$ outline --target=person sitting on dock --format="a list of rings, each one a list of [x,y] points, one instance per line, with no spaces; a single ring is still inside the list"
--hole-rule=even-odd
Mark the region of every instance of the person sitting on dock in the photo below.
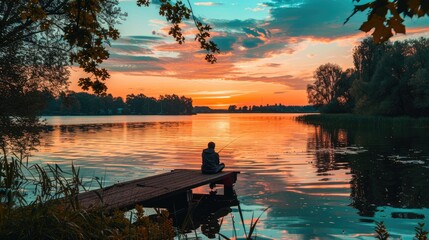
[[[221,170],[225,167],[225,163],[220,163],[219,157],[219,153],[215,152],[215,143],[213,142],[209,142],[208,144],[208,148],[203,150],[202,155],[202,165],[201,169],[203,174],[213,174],[223,171]]]

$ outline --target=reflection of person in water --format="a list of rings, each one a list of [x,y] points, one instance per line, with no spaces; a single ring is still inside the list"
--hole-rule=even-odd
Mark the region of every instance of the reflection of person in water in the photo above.
[[[216,236],[216,234],[220,232],[220,225],[218,219],[217,220],[214,216],[214,213],[211,213],[213,214],[207,216],[206,222],[201,225],[201,229],[202,233],[210,239],[214,239]]]
[[[222,169],[226,166],[222,163],[220,163],[219,156],[219,154],[214,150],[215,148],[215,143],[213,142],[209,142],[208,144],[208,148],[203,150],[202,155],[202,168],[201,166],[202,173],[207,174],[212,174],[217,173],[222,171]]]

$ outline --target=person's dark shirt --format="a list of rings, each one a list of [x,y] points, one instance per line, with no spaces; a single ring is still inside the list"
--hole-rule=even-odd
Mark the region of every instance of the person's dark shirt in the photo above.
[[[219,154],[216,152],[215,152],[213,148],[206,148],[208,149],[204,149],[202,153],[202,171],[205,172],[213,172],[217,170],[219,163],[220,165]]]

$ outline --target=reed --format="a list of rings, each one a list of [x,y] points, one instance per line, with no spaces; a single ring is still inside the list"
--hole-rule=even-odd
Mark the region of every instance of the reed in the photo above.
[[[249,230],[247,233],[246,230],[243,215],[240,205],[238,205],[238,210],[240,215],[241,223],[242,223],[245,236],[245,240],[249,240],[256,239],[256,236],[254,236],[255,230],[256,232],[256,227],[259,221],[262,216],[270,207],[266,207],[259,215],[257,218],[254,218],[254,212],[252,212],[252,217],[250,223]],[[234,219],[232,219],[233,225],[234,239],[238,239],[237,234],[237,230],[235,226]],[[218,235],[224,239],[228,240],[232,240],[223,234],[219,233],[218,233]]]
[[[376,234],[376,239],[382,240],[386,240],[389,239],[390,235],[387,230],[385,225],[383,221],[379,222],[376,222],[376,226],[375,230]]]
[[[415,238],[418,240],[428,240],[428,236],[429,232],[423,229],[423,228],[425,224],[423,223],[418,223],[418,225],[419,226],[415,227]]]
[[[376,233],[375,238],[381,240],[386,240],[390,239],[390,235],[383,221],[380,222],[376,222],[375,233]],[[427,231],[423,229],[425,224],[423,223],[418,223],[418,226],[414,228],[415,230],[415,235],[414,239],[421,240],[428,240],[428,231]]]
[[[65,171],[58,164],[51,165],[25,164],[21,158],[13,157],[4,154],[0,158],[0,239],[113,239],[173,239],[175,235],[171,218],[166,211],[159,211],[155,220],[145,216],[142,206],[136,206],[136,214],[128,219],[123,211],[107,212],[103,208],[89,209],[81,209],[76,195],[85,190],[80,174],[80,169],[72,165],[70,171]],[[33,201],[28,200],[28,189],[32,189],[31,193],[34,197]]]
[[[296,120],[307,124],[328,126],[345,127],[360,127],[364,128],[373,127],[402,127],[425,128],[429,128],[429,118],[422,118],[400,117],[394,117],[372,116],[365,115],[347,114],[312,114],[308,115],[303,115],[296,117]]]

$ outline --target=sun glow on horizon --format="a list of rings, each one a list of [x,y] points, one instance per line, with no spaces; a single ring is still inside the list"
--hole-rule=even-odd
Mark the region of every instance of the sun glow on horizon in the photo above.
[[[150,97],[157,97],[167,94],[174,94],[193,98],[193,106],[207,106],[215,108],[226,108],[230,105],[246,106],[274,104],[293,105],[308,105],[306,87],[313,82],[313,72],[319,66],[328,62],[340,65],[344,70],[353,66],[352,56],[354,47],[367,35],[356,30],[360,20],[343,25],[341,17],[333,19],[331,15],[302,16],[301,11],[305,12],[309,5],[307,1],[288,9],[276,1],[270,6],[259,0],[233,4],[227,4],[221,1],[194,2],[195,11],[205,17],[205,21],[213,26],[212,40],[217,43],[221,50],[216,64],[210,64],[204,61],[204,52],[199,51],[198,43],[193,41],[195,30],[191,23],[185,22],[183,32],[187,40],[185,44],[177,44],[168,34],[169,26],[156,12],[156,7],[152,5],[149,9],[137,8],[130,2],[121,0],[120,5],[128,13],[128,17],[119,28],[123,35],[119,40],[113,41],[109,49],[111,56],[103,65],[111,73],[111,78],[106,82],[108,93],[125,98],[127,94],[143,94]],[[418,36],[428,36],[428,27],[417,22],[415,27],[407,27],[408,35],[399,35],[392,38],[401,40]],[[77,84],[77,79],[85,74],[74,66],[71,71],[70,90],[81,91]],[[282,11],[290,12],[291,18],[283,18]],[[141,22],[147,22],[145,26],[141,26]],[[142,12],[149,13],[142,17]],[[350,6],[344,3],[344,8]],[[316,27],[315,22],[321,25]]]

